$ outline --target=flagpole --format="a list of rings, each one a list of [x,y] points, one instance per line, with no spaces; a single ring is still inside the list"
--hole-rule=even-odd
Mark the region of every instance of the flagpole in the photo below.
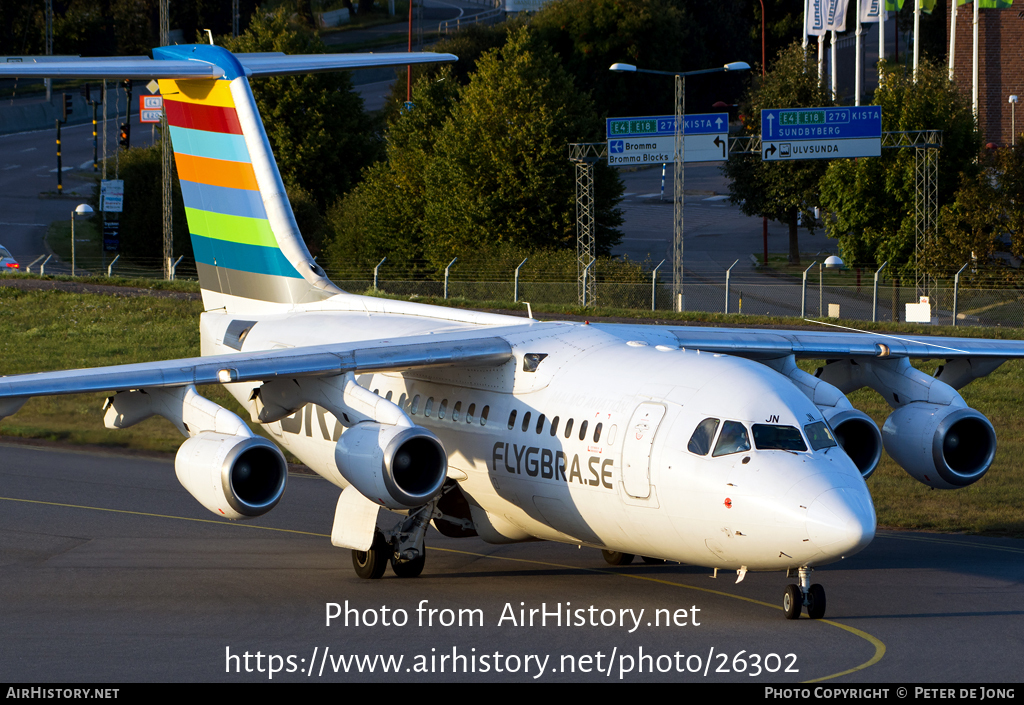
[[[915,0],[914,17],[914,42],[913,65],[913,82],[917,84],[919,62],[920,30],[921,0]]]
[[[856,0],[857,27],[856,28],[856,47],[855,70],[855,106],[860,106],[862,85],[862,33],[861,10],[861,0]]]
[[[806,55],[808,45],[808,34],[807,29],[808,13],[808,9],[810,0],[804,0],[804,15],[803,32],[802,45]]]
[[[823,85],[824,81],[824,33],[818,36],[818,71],[819,85]]]
[[[948,62],[949,66],[949,81],[954,80],[955,50],[956,26],[958,0],[953,0],[952,5],[952,9],[950,23],[950,37],[949,58]]]
[[[881,83],[884,72],[882,66],[885,54],[885,20],[887,12],[886,5],[886,0],[880,0],[881,7],[879,17],[879,44],[878,59],[879,85]]]
[[[837,100],[837,44],[837,32],[833,29],[831,32],[831,47],[830,51],[831,55],[831,92],[833,101]]]
[[[978,119],[979,89],[979,4],[978,0],[974,0],[973,15],[973,77],[972,100],[972,110],[977,125]]]

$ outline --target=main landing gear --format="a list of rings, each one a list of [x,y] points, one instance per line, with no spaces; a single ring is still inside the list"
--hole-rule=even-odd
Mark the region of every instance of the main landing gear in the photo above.
[[[786,587],[783,597],[783,608],[787,619],[799,619],[802,609],[806,605],[808,617],[812,619],[820,619],[824,616],[826,609],[826,598],[824,588],[819,584],[810,584],[810,568],[805,566],[798,569],[799,585],[791,584]]]
[[[412,578],[421,574],[425,565],[426,551],[424,539],[427,527],[432,518],[443,516],[436,508],[437,498],[411,514],[386,533],[376,529],[371,547],[366,551],[352,551],[352,563],[358,577],[366,579],[381,579],[389,562],[395,575],[401,578]]]

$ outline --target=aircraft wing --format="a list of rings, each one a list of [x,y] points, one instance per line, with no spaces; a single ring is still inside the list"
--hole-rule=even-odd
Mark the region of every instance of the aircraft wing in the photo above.
[[[385,340],[288,348],[153,362],[0,377],[0,417],[14,412],[5,410],[4,399],[18,400],[18,405],[28,397],[131,389],[270,380],[280,378],[336,376],[350,372],[375,372],[458,365],[478,367],[499,366],[512,357],[511,345],[501,337],[441,336],[432,335],[409,337],[394,341]]]
[[[790,355],[800,358],[830,359],[871,358],[963,359],[970,358],[1007,359],[1024,357],[1024,341],[921,336],[898,336],[874,332],[822,331],[809,331],[697,327],[669,328],[681,347],[716,353],[723,353],[753,359],[767,359]]]

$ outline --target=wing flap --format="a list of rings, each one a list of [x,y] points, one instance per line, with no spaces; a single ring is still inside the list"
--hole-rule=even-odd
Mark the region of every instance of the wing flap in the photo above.
[[[792,354],[799,358],[889,358],[906,357],[918,359],[943,359],[980,358],[1007,359],[1024,357],[1024,341],[920,336],[910,337],[877,333],[742,329],[721,329],[702,327],[670,329],[681,347],[716,353],[723,353],[753,359],[769,359]]]

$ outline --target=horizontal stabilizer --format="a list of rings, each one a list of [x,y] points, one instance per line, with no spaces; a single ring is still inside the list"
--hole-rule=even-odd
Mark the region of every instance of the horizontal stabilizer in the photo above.
[[[144,57],[75,58],[62,61],[0,63],[0,78],[32,77],[37,78],[94,79],[215,79],[225,76],[225,70],[210,62],[201,60],[154,60]],[[234,54],[249,77],[301,74],[341,70],[424,64],[457,61],[456,55],[428,52],[376,53],[288,55],[273,53]]]

